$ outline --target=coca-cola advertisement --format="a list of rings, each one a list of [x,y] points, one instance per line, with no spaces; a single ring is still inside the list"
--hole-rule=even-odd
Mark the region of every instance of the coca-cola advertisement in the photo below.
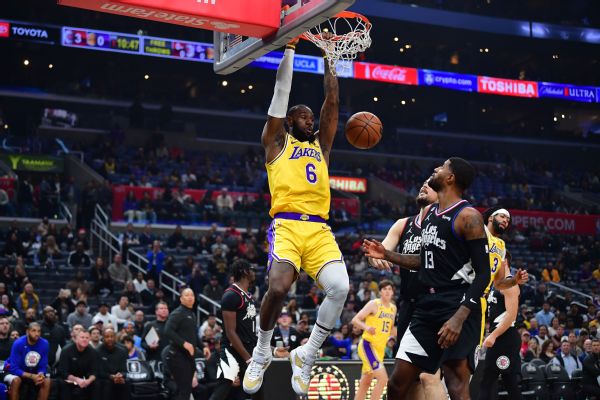
[[[380,64],[356,62],[354,64],[354,78],[357,79],[371,80],[398,84],[411,85],[417,85],[418,81],[417,76],[417,69],[405,67]]]

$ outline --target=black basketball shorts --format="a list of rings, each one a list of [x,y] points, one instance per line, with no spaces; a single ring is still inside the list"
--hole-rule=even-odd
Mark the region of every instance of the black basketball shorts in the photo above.
[[[484,375],[490,368],[498,374],[519,374],[521,370],[520,348],[521,342],[520,336],[516,328],[510,327],[506,332],[496,339],[494,346],[486,350],[484,369]]]
[[[402,339],[396,358],[407,361],[428,373],[433,374],[439,369],[443,362],[458,359],[465,359],[473,353],[480,341],[481,323],[481,310],[473,310],[465,321],[456,344],[448,349],[442,349],[438,343],[439,338],[438,333],[444,323],[450,319],[458,309],[468,286],[463,286],[441,291],[431,291],[418,300],[408,328]]]

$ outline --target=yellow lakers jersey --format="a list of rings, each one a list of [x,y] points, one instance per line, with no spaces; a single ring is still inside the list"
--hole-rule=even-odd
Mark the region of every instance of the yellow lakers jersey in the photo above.
[[[490,281],[484,293],[484,297],[486,297],[490,290],[493,281],[496,275],[502,266],[503,262],[506,257],[506,248],[505,243],[503,240],[492,235],[487,226],[485,226],[486,236],[487,234],[489,252],[491,272]]]
[[[280,212],[293,212],[310,215],[316,215],[328,220],[329,214],[331,197],[329,180],[328,167],[322,153],[318,139],[314,143],[297,141],[292,135],[286,133],[284,147],[275,159],[266,165],[271,196],[271,206],[270,213],[271,217]]]
[[[368,315],[364,323],[369,327],[373,327],[377,330],[374,336],[367,331],[363,331],[362,339],[369,341],[375,348],[384,348],[392,332],[394,324],[396,312],[396,306],[392,303],[386,307],[383,303],[381,299],[376,299],[375,301],[377,305],[377,313]]]

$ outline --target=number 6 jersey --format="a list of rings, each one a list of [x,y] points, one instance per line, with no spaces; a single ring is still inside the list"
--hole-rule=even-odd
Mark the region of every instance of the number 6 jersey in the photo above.
[[[283,148],[276,158],[266,165],[270,192],[272,197],[271,202],[270,216],[274,217],[276,213],[289,212],[318,216],[326,220],[329,218],[329,213],[331,197],[330,191],[328,167],[317,138],[314,142],[300,142],[291,135],[286,133]]]

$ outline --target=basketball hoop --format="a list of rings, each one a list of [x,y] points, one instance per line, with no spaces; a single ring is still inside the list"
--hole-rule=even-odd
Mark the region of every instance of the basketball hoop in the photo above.
[[[363,52],[370,47],[372,41],[370,36],[370,32],[372,25],[366,17],[360,14],[348,11],[344,11],[339,13],[325,23],[314,27],[300,36],[301,39],[307,40],[312,42],[324,52],[332,74],[336,76],[336,67],[339,61],[344,61],[340,64],[342,71],[346,71],[352,67],[350,61],[356,58],[359,53]],[[324,32],[330,32],[332,35],[328,38],[324,37]]]

